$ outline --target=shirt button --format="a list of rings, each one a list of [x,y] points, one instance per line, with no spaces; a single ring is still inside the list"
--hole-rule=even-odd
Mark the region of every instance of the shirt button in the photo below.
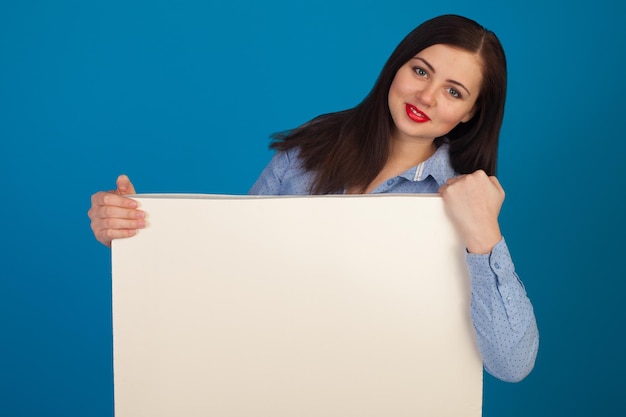
[[[394,183],[394,180],[391,179],[387,181],[387,185],[390,186]]]
[[[495,262],[497,263],[494,263],[495,270],[496,269],[500,269],[500,267],[499,263]]]

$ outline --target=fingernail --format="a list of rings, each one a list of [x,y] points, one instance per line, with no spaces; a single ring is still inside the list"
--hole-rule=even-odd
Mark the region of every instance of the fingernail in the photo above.
[[[141,221],[141,220],[137,222],[137,228],[144,228],[145,226],[145,221]]]
[[[137,211],[136,214],[136,218],[139,219],[144,219],[145,217],[145,213],[141,211]]]

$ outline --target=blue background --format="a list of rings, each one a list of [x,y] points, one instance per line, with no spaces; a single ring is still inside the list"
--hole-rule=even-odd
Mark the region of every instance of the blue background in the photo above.
[[[621,244],[625,236],[622,168],[626,149],[622,128],[626,93],[622,63],[626,34],[616,1],[446,1],[434,2],[321,0],[303,5],[290,1],[200,1],[184,0],[118,1],[3,1],[0,6],[0,339],[0,414],[4,416],[111,416],[113,412],[110,252],[93,239],[86,214],[92,192],[113,188],[117,174],[128,173],[140,192],[245,193],[272,154],[267,150],[268,134],[295,126],[319,114],[355,106],[370,89],[391,50],[413,27],[432,16],[451,12],[472,17],[499,34],[509,57],[509,92],[499,160],[499,177],[508,194],[500,220],[519,272],[534,303],[541,334],[541,348],[534,372],[519,384],[507,384],[485,375],[484,416],[607,416],[621,414],[626,370],[623,301],[626,287]]]

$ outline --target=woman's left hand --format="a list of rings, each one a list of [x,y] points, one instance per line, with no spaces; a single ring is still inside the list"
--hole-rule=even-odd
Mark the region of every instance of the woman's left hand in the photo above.
[[[449,179],[438,191],[443,199],[448,213],[460,232],[466,244],[467,250],[471,253],[483,254],[491,252],[492,248],[502,239],[498,221],[499,213],[506,194],[495,176],[488,176],[482,169],[472,173]]]

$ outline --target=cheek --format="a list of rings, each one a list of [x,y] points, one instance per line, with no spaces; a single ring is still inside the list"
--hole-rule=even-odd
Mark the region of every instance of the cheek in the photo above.
[[[469,121],[472,115],[471,108],[464,107],[460,108],[450,109],[442,115],[442,119],[451,125],[455,125],[461,122]]]
[[[389,91],[389,98],[397,98],[402,97],[406,95],[410,92],[411,88],[411,82],[409,77],[403,71],[399,71],[394,78],[391,84]]]
[[[477,104],[475,102],[470,109],[465,111],[461,120],[464,124],[465,123],[471,120],[474,116],[476,112],[477,108]]]
[[[397,84],[395,78],[391,85],[388,94],[388,99],[390,105],[398,96],[399,95],[398,90]]]

